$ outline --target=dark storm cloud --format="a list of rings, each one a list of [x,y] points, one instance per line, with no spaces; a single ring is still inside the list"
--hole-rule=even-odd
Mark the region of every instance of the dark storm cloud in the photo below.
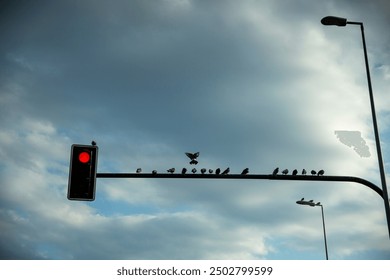
[[[256,80],[268,80],[277,75],[280,79],[283,73],[276,63],[271,62],[265,57],[272,47],[265,41],[259,45],[247,35],[248,25],[234,26],[229,18],[216,7],[207,13],[208,5],[190,5],[191,15],[186,17],[186,8],[173,9],[170,5],[162,2],[153,6],[143,2],[130,3],[122,2],[117,7],[107,9],[98,2],[94,5],[88,2],[55,5],[44,2],[40,5],[30,5],[22,15],[30,23],[28,33],[20,23],[10,28],[9,32],[14,34],[6,52],[9,64],[13,62],[11,69],[24,67],[25,86],[35,94],[26,96],[29,111],[36,115],[48,116],[57,122],[92,119],[103,129],[117,129],[125,125],[143,130],[172,134],[178,125],[192,136],[197,128],[200,135],[210,132],[201,128],[211,127],[222,118],[215,112],[225,105],[226,95],[236,94],[238,98],[246,90],[245,85]],[[230,85],[238,82],[242,87]],[[78,103],[86,106],[74,107]],[[221,86],[226,92],[221,93]],[[184,118],[178,119],[178,114]]]

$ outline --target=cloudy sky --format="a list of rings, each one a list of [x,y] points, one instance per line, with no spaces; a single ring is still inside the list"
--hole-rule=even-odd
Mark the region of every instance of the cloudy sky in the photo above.
[[[385,167],[390,172],[390,99],[387,94],[390,87],[390,3],[386,0],[289,0],[261,0],[227,1],[183,0],[141,1],[131,0],[101,1],[9,1],[0,3],[0,259],[325,259],[321,208],[301,206],[294,203],[302,197],[323,203],[330,259],[390,259],[390,243],[382,198],[366,186],[350,183],[282,181],[150,179],[97,179],[96,201],[92,202],[68,201],[67,193],[70,148],[73,143],[88,144],[94,139],[99,147],[99,172],[134,172],[140,166],[144,172],[157,171],[164,174],[168,168],[192,168],[184,152],[200,152],[198,168],[230,168],[233,174],[248,166],[251,174],[269,174],[276,168],[325,170],[325,174],[356,176],[380,185],[360,30],[358,26],[335,27],[320,25],[321,17],[333,15],[364,22]]]

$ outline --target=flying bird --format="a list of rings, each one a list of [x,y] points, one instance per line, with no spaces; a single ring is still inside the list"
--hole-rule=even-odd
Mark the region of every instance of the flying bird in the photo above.
[[[282,174],[287,175],[288,173],[288,169],[286,169],[282,171]]]
[[[141,173],[142,171],[142,169],[141,168],[137,168],[136,171],[136,173]]]
[[[294,169],[292,173],[293,176],[294,174],[294,176],[298,174],[298,170],[296,169]]]
[[[186,168],[183,168],[181,173],[184,174],[186,174],[187,170]]]
[[[173,174],[175,172],[175,168],[171,168],[167,170],[167,172]]]
[[[196,167],[195,169],[194,167],[192,170],[192,174],[193,172],[195,174],[197,171]]]
[[[312,170],[311,173],[312,175],[316,175],[317,172],[314,170]]]
[[[324,170],[320,170],[320,172],[319,170],[317,175],[320,176],[324,175]]]
[[[202,174],[205,174],[207,170],[206,168],[202,168],[201,171]]]
[[[245,168],[241,173],[243,175],[245,175],[249,173],[249,168]]]
[[[303,169],[302,171],[302,175],[306,175],[307,173],[306,169]]]
[[[279,168],[277,168],[273,171],[272,175],[274,176],[278,174],[279,170]]]
[[[186,152],[185,155],[186,153],[187,157],[191,159],[190,164],[195,164],[195,165],[199,162],[195,159],[197,159],[199,155],[199,152],[194,153],[190,153]]]
[[[230,172],[230,168],[229,167],[223,171],[221,175],[226,175]]]
[[[220,168],[217,168],[215,172],[215,174],[219,175],[221,171]]]

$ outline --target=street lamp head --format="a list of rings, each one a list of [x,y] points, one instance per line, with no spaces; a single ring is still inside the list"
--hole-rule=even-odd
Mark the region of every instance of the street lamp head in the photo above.
[[[339,17],[331,16],[327,16],[321,19],[321,23],[324,25],[331,25],[342,26],[346,26],[347,24],[347,20],[348,19]]]
[[[313,207],[317,205],[311,200],[309,201],[305,201],[303,197],[302,199],[295,202],[298,204],[303,205],[307,205]]]

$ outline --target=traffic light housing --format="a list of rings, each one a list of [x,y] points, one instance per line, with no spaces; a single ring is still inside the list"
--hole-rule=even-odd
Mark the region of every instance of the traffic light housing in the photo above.
[[[85,145],[81,145],[75,144],[71,146],[70,166],[69,173],[68,190],[68,194],[67,196],[69,200],[76,200],[93,201],[95,198],[96,172],[97,168],[98,150],[98,146]]]

